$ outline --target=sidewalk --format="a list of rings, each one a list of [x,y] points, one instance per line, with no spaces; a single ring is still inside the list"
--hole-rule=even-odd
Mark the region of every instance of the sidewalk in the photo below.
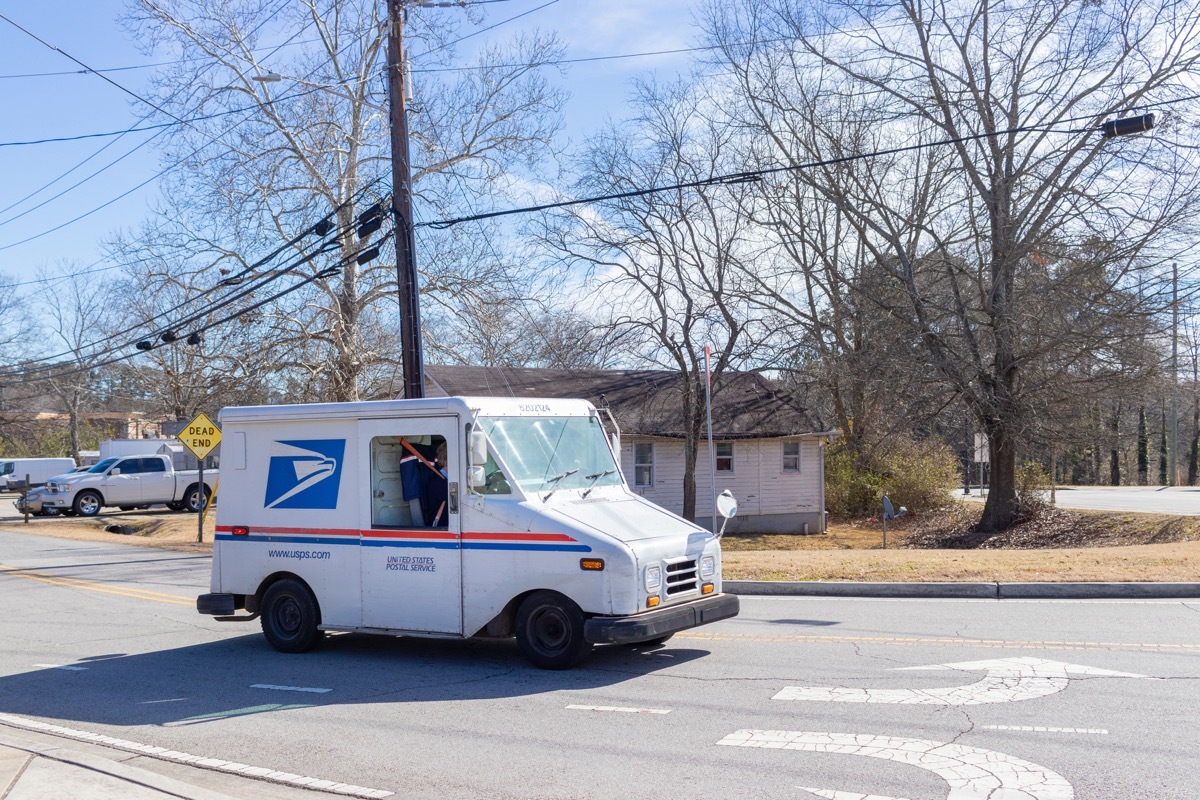
[[[312,800],[321,797],[321,793],[198,768],[158,761],[134,754],[72,741],[65,748],[61,739],[0,725],[0,800],[62,800],[67,797],[85,800],[295,800]]]

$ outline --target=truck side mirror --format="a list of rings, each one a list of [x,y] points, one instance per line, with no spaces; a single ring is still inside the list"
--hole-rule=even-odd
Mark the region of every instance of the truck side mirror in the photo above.
[[[471,489],[478,489],[483,488],[486,484],[486,475],[484,466],[473,466],[468,468],[468,484]]]
[[[114,468],[109,472],[109,476],[118,476],[122,473],[121,472],[120,468]]]
[[[737,512],[737,502],[731,491],[727,489],[720,493],[716,500],[716,507],[718,512],[724,519],[720,531],[716,533],[718,538],[723,535],[728,520],[735,516]]]
[[[487,447],[488,442],[486,433],[482,430],[478,429],[471,430],[469,445],[469,460],[471,465],[482,467],[487,461],[488,456]]]
[[[726,489],[717,497],[717,510],[720,515],[726,519],[736,516],[738,508],[736,499],[730,490]]]

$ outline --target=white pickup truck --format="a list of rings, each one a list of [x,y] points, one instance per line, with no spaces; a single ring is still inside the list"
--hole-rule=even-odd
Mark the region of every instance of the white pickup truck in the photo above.
[[[104,506],[116,506],[123,510],[165,503],[171,510],[197,512],[203,508],[217,476],[217,470],[205,470],[203,492],[197,471],[175,471],[168,455],[135,455],[104,459],[86,471],[57,476],[47,483],[42,505],[44,511],[55,509],[84,516],[95,516]]]

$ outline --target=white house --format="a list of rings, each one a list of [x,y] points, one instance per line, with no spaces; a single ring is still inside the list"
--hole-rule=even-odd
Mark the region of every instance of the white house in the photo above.
[[[818,533],[824,531],[824,446],[837,432],[815,431],[806,413],[758,373],[726,374],[714,390],[713,410],[716,492],[729,489],[739,501],[738,515],[726,530],[789,533]],[[683,423],[679,373],[661,371],[574,370],[427,365],[426,370],[427,396],[477,395],[523,397],[580,397],[611,411],[621,430],[621,467],[630,486],[648,499],[678,514],[683,511],[685,465]],[[697,522],[708,527],[714,513],[708,442],[702,441],[695,468]]]

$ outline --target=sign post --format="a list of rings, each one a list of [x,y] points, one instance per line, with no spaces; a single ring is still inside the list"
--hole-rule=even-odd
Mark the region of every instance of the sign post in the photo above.
[[[221,442],[221,431],[204,413],[199,413],[178,435],[180,442],[197,458],[199,467],[198,490],[200,497],[198,512],[198,543],[203,542],[203,526],[206,515],[202,512],[206,509],[209,498],[204,481],[204,461]]]

